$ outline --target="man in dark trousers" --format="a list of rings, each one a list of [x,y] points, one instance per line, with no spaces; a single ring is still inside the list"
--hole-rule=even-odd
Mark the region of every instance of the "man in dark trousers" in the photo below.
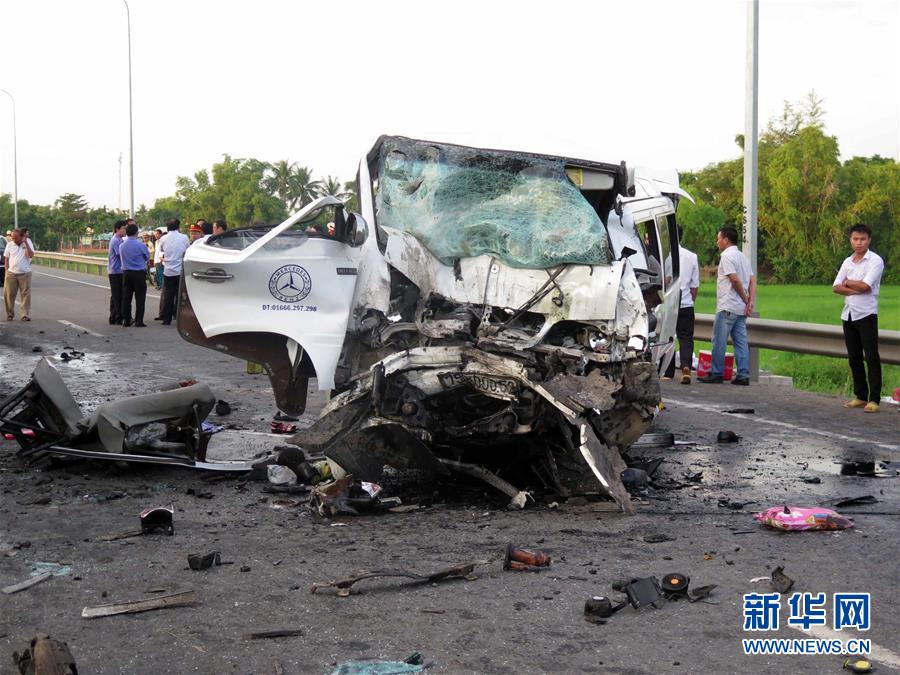
[[[681,298],[676,327],[676,335],[679,341],[680,366],[682,371],[681,384],[691,384],[691,372],[693,357],[695,318],[694,306],[699,288],[699,267],[697,255],[680,244],[684,234],[682,226],[678,226],[679,240],[680,278]],[[668,379],[673,379],[675,368],[675,359],[673,358],[664,376]]]
[[[171,219],[166,223],[168,232],[160,241],[159,245],[161,249],[161,260],[164,266],[164,301],[162,315],[162,325],[170,325],[176,313],[176,304],[179,293],[180,281],[182,270],[183,256],[189,245],[188,238],[179,231],[180,223],[179,219]]]
[[[126,224],[124,220],[119,220],[114,223],[113,235],[110,240],[108,248],[108,277],[111,291],[109,321],[109,325],[121,324],[123,320],[122,311],[122,301],[123,275],[119,251],[125,231]]]
[[[871,241],[871,229],[861,222],[850,229],[850,244],[854,253],[844,261],[833,284],[833,292],[845,297],[841,318],[853,381],[854,398],[843,405],[847,408],[863,408],[865,413],[875,413],[879,411],[882,381],[880,358],[878,350],[878,299],[884,264],[883,259],[869,248]],[[865,374],[868,367],[868,382]]]
[[[133,296],[135,301],[135,311],[133,325],[137,327],[145,327],[144,319],[145,303],[147,286],[146,275],[149,259],[149,252],[146,246],[138,235],[138,226],[133,223],[126,226],[126,235],[119,248],[123,272],[123,299],[122,303],[123,325],[128,326],[132,325],[131,303]]]

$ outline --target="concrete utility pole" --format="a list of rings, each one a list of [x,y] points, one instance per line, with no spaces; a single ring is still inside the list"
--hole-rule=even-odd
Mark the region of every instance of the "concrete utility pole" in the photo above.
[[[758,77],[759,0],[749,0],[747,4],[747,47],[746,58],[744,164],[743,179],[743,252],[749,260],[753,274],[758,276],[758,258],[757,254],[758,234]],[[756,383],[759,379],[759,349],[750,348],[750,379]],[[752,317],[759,317],[759,313],[754,309]]]
[[[130,13],[130,9],[127,0],[123,0],[126,8],[127,22],[128,52],[128,72],[129,78],[128,82],[129,100],[129,167],[130,189],[130,217],[133,219],[135,215],[134,200],[134,173],[133,140],[133,121],[132,98],[132,77],[131,54]]]
[[[14,183],[13,203],[14,207],[14,228],[18,229],[18,206],[17,183],[17,151],[16,128],[16,122],[15,101],[12,95],[4,89],[0,89],[0,91],[8,96],[12,103],[12,117],[13,137]]]
[[[746,54],[745,115],[743,188],[743,253],[749,258],[754,275],[758,273],[757,266],[758,219],[757,215],[758,199],[758,44],[759,32],[758,28],[759,12],[758,0],[749,0],[747,4],[747,50]]]

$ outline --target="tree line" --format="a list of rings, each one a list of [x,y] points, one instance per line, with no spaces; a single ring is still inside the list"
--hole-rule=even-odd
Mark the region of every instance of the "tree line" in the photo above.
[[[758,257],[760,277],[779,283],[829,283],[848,251],[847,229],[860,220],[874,229],[872,248],[886,260],[885,283],[900,283],[900,230],[897,226],[897,210],[900,205],[900,165],[895,160],[874,155],[840,161],[838,140],[824,131],[822,101],[812,92],[802,102],[785,104],[782,114],[770,121],[759,139]],[[177,177],[174,195],[158,198],[150,208],[141,205],[135,216],[141,227],[161,227],[168,218],[179,218],[184,222],[225,217],[231,227],[277,223],[320,195],[332,194],[358,208],[354,184],[329,176],[317,180],[310,168],[285,160],[272,163],[223,155],[223,160],[188,177]],[[685,230],[684,245],[698,253],[701,265],[713,265],[717,259],[715,232],[724,225],[734,224],[742,231],[743,159],[739,157],[712,164],[699,171],[681,173],[681,184],[696,200],[695,205],[684,199],[679,201],[677,218]],[[54,249],[75,245],[90,227],[95,233],[110,231],[113,223],[125,214],[107,207],[91,208],[81,195],[68,193],[47,206],[19,202],[19,221],[41,248]],[[13,208],[9,194],[0,194],[0,223],[13,223]],[[743,136],[736,136],[736,144],[743,149]]]
[[[822,101],[812,92],[802,102],[785,104],[781,115],[770,121],[759,139],[758,260],[760,277],[779,283],[831,283],[843,259],[850,253],[847,231],[855,222],[866,222],[873,230],[872,248],[885,259],[884,283],[900,283],[900,229],[897,225],[900,202],[900,163],[877,155],[840,161],[838,139],[825,133]],[[743,233],[743,157],[711,164],[700,171],[681,174],[681,186],[695,198],[697,204],[681,199],[676,217],[685,230],[684,245],[697,253],[702,265],[716,262],[715,234],[722,225],[733,224]],[[743,136],[736,136],[736,143],[743,150]]]
[[[321,195],[333,195],[347,202],[352,210],[358,209],[354,184],[330,175],[320,179],[315,178],[311,169],[286,160],[270,163],[255,159],[240,159],[224,155],[223,160],[213,165],[211,171],[199,170],[192,177],[178,176],[174,195],[158,198],[151,207],[140,205],[134,216],[141,228],[163,227],[166,220],[177,217],[184,223],[194,222],[201,217],[210,220],[225,218],[232,228],[256,224],[276,224]],[[19,199],[19,226],[27,229],[38,247],[47,250],[58,250],[77,246],[86,235],[111,232],[114,222],[128,215],[123,211],[106,207],[91,207],[82,195],[67,192],[50,205],[34,205],[25,200]],[[12,225],[15,215],[10,194],[0,194],[0,221],[8,230]]]

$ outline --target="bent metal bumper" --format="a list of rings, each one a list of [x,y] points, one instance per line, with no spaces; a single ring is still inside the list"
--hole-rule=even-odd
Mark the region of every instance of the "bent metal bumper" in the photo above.
[[[351,388],[330,401],[315,424],[294,437],[298,445],[322,451],[349,472],[365,480],[376,480],[384,463],[400,468],[415,468],[447,473],[438,455],[448,444],[459,445],[476,436],[489,442],[492,433],[506,437],[556,429],[563,438],[561,444],[573,459],[579,459],[624,512],[633,514],[633,506],[619,476],[626,467],[620,452],[626,448],[611,441],[603,429],[615,429],[617,420],[635,420],[628,425],[637,427],[635,438],[649,425],[659,392],[651,388],[636,398],[625,386],[636,378],[633,371],[652,368],[652,364],[636,361],[593,370],[586,376],[568,374],[563,370],[544,379],[532,362],[464,346],[415,348],[386,357],[354,382]],[[485,410],[484,418],[465,426],[443,425],[419,408],[430,400],[453,391],[474,393],[494,400],[500,408],[505,400],[513,407],[536,394],[542,402],[537,419],[523,421],[510,414],[501,422],[500,414]]]

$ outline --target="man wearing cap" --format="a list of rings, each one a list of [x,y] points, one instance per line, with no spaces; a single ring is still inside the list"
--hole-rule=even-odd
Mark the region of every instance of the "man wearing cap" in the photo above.
[[[109,325],[121,324],[123,320],[122,306],[123,273],[120,252],[120,248],[125,232],[126,222],[118,219],[113,226],[113,235],[110,240],[108,248],[108,276],[111,294],[110,301]]]
[[[202,238],[204,233],[200,224],[202,222],[206,222],[202,219],[197,223],[191,226],[189,230],[191,244],[198,240]]]

